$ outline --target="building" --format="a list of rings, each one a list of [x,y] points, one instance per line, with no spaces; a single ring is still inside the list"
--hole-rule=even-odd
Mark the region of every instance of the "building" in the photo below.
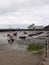
[[[43,26],[35,26],[34,24],[30,24],[32,25],[28,26],[28,29],[43,29]]]
[[[43,26],[34,26],[34,29],[43,29]]]

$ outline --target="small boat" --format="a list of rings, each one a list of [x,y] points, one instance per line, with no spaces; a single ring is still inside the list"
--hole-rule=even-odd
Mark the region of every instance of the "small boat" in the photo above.
[[[14,39],[9,39],[8,42],[10,44],[12,44],[14,41]]]
[[[15,36],[17,36],[17,32],[16,32],[12,34]]]
[[[24,34],[27,34],[27,32],[24,32]]]
[[[33,34],[29,34],[28,36],[33,36]]]
[[[7,36],[10,36],[10,34],[7,34]]]
[[[26,39],[26,36],[19,36],[20,39]]]

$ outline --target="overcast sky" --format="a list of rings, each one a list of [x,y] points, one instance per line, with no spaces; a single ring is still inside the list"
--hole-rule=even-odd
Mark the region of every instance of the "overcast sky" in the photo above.
[[[0,0],[0,24],[32,24],[33,23],[37,25],[48,25],[49,23],[49,0]]]

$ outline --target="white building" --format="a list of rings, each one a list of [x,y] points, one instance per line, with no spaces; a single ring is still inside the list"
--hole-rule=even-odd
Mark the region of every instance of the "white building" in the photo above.
[[[32,25],[28,26],[28,29],[43,29],[43,26],[35,26],[34,24],[30,24]]]
[[[43,29],[43,26],[34,26],[34,29]]]

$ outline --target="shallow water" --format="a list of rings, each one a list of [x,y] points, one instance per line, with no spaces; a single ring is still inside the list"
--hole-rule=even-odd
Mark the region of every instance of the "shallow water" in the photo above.
[[[8,41],[9,37],[6,35],[10,33],[12,36],[13,32],[0,32],[0,44],[6,44],[6,45],[1,48],[3,48],[4,47],[4,49],[11,49],[16,50],[14,49],[20,50],[24,50],[26,46],[27,45],[33,42],[42,42],[40,41],[44,42],[44,40],[37,39],[33,39],[32,37],[29,38],[28,36],[28,39],[24,40],[22,40],[18,38],[21,33],[22,36],[22,33],[20,32],[18,32],[18,36],[12,37],[15,39],[13,43],[11,44],[8,43]],[[21,44],[21,45],[20,46],[20,44]],[[7,47],[5,47],[5,46],[6,46]]]

